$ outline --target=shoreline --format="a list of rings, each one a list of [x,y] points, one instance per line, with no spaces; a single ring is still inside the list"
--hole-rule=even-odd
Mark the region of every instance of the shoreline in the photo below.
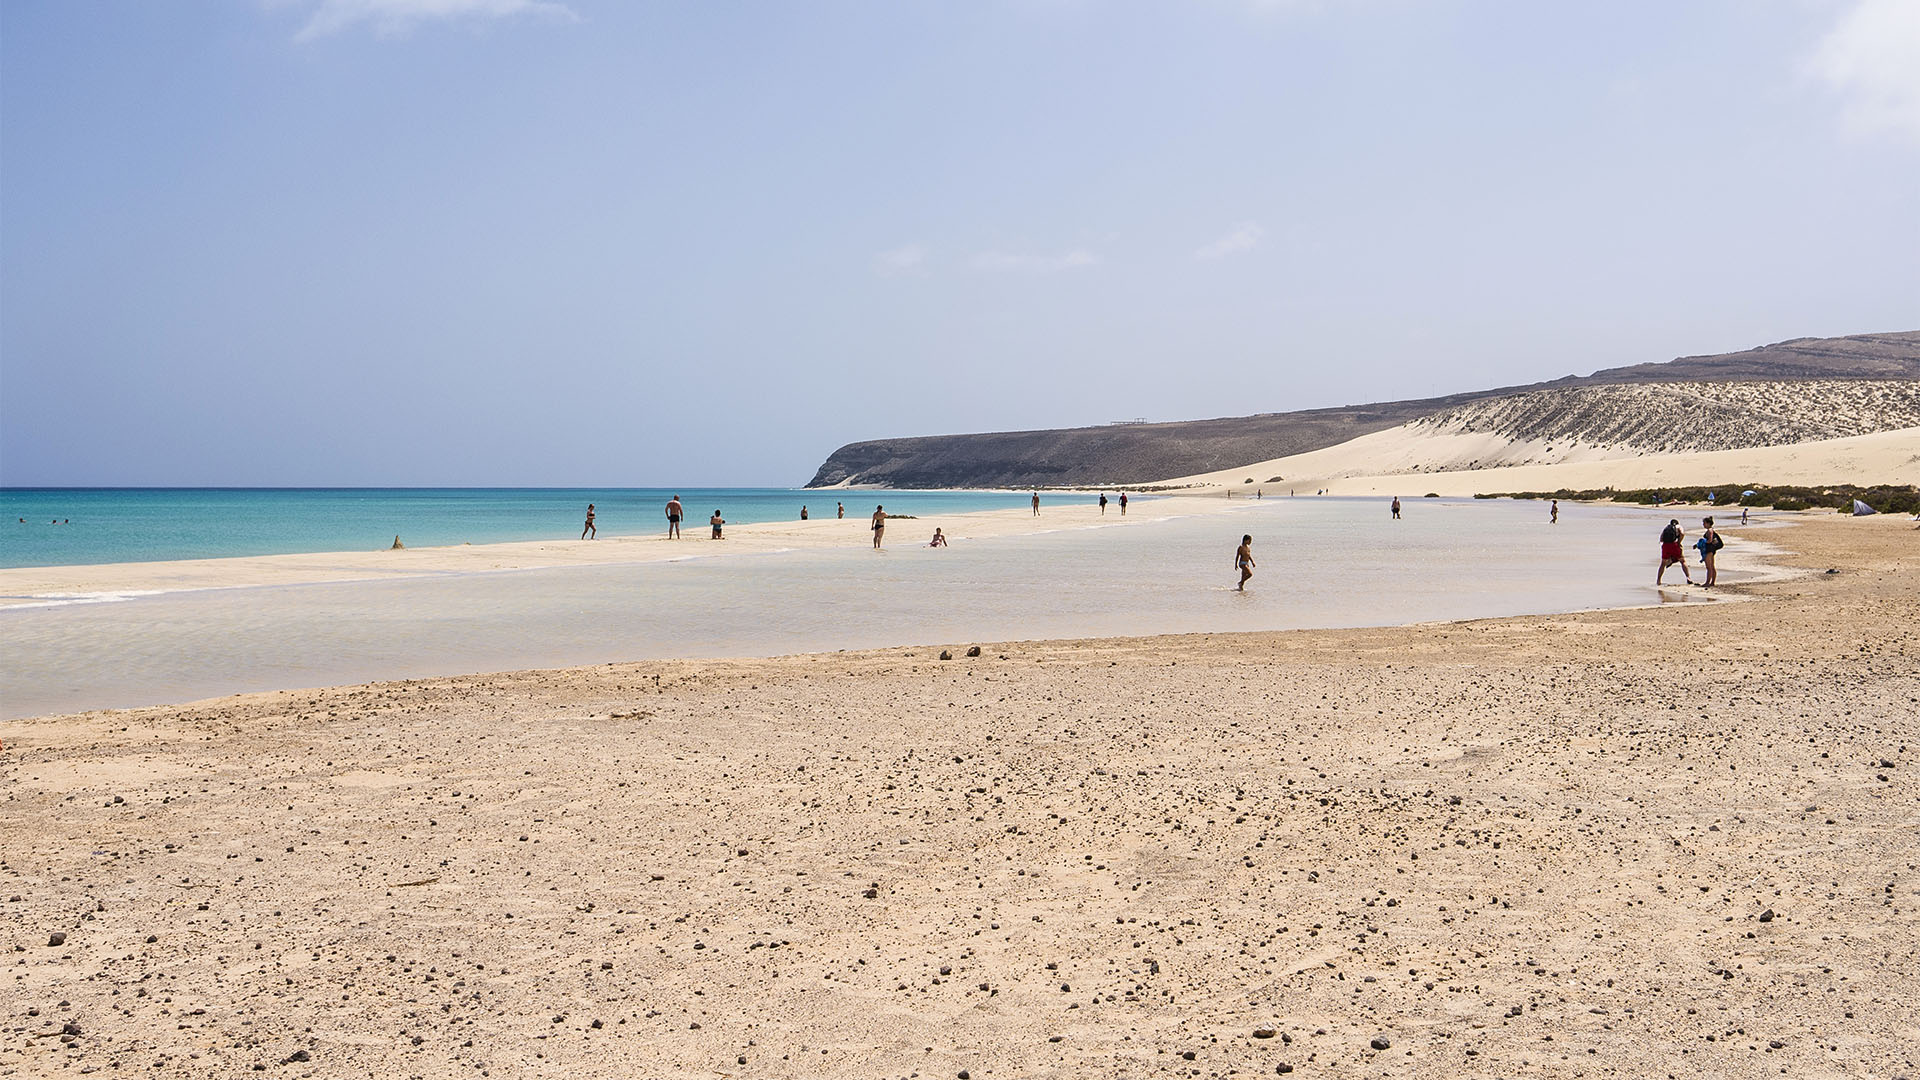
[[[1902,959],[1920,945],[1920,899],[1909,871],[1920,739],[1920,558],[1905,522],[1804,517],[1785,532],[1794,578],[1747,587],[1762,603],[1687,605],[1399,627],[988,644],[975,660],[913,647],[738,661],[660,661],[268,693],[185,705],[9,722],[0,768],[12,809],[0,820],[9,914],[24,950],[0,1006],[28,1036],[77,1027],[71,1040],[24,1038],[0,1046],[0,1069],[36,1073],[134,1058],[164,1078],[300,1066],[324,1074],[926,1076],[1257,1074],[1568,1075],[1574,1072],[1842,1075],[1910,1072],[1920,1015]]]
[[[41,601],[210,589],[387,580],[494,571],[620,565],[752,554],[859,547],[871,537],[866,515],[726,526],[725,540],[712,541],[705,534],[706,522],[686,523],[683,541],[671,541],[663,534],[643,536],[612,536],[595,540],[565,539],[159,561],[0,568],[0,610],[44,605]],[[1145,523],[1233,508],[1209,496],[1155,496],[1123,518],[1113,509],[1104,518],[1094,505],[1043,502],[1043,515],[1036,519],[1024,508],[909,517],[887,531],[892,542],[914,546],[938,524],[955,539],[974,540],[1033,534],[1060,528]]]

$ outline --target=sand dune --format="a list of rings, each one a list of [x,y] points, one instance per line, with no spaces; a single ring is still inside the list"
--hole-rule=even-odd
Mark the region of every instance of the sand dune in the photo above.
[[[1850,384],[1820,395],[1804,391],[1815,384],[1776,384],[1775,412],[1735,411],[1740,396],[1760,396],[1760,384],[1732,382],[1697,387],[1706,406],[1691,412],[1688,423],[1632,427],[1622,413],[1644,404],[1671,404],[1679,391],[1645,386],[1601,386],[1543,394],[1620,393],[1607,414],[1592,400],[1561,402],[1561,423],[1552,426],[1545,414],[1552,402],[1523,402],[1535,394],[1477,404],[1310,452],[1164,481],[1177,486],[1278,490],[1330,490],[1336,494],[1437,494],[1452,496],[1564,488],[1649,488],[1663,484],[1915,484],[1920,481],[1920,427],[1721,450],[1683,450],[1718,443],[1732,444],[1818,430],[1877,425],[1910,419],[1904,409],[1920,406],[1920,384]]]

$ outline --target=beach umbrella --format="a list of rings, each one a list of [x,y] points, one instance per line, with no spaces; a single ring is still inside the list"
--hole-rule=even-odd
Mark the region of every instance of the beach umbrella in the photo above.
[[[1861,500],[1853,500],[1852,511],[1853,516],[1864,516],[1874,514],[1878,512]]]
[[[1758,493],[1754,490],[1749,489],[1742,492],[1743,497],[1748,496],[1752,496]]]

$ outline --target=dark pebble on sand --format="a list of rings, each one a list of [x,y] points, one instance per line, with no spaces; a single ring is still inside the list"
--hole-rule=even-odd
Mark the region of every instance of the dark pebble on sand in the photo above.
[[[948,650],[942,650],[939,654],[938,659],[942,661],[949,661],[953,658],[952,653]]]
[[[979,646],[972,646],[966,652],[966,656],[971,657],[979,657],[981,654],[981,650]]]
[[[63,1035],[74,1036],[78,1036],[82,1034],[82,1029],[76,1022],[68,1021],[63,1026],[60,1033]]]
[[[286,1063],[303,1062],[307,1062],[311,1060],[311,1056],[309,1051],[303,1049],[296,1051],[286,1059]]]
[[[1775,914],[1770,907],[1761,913],[1758,917],[1759,921],[1764,922],[1770,922],[1775,918]]]
[[[1181,1057],[1185,1060],[1191,1061],[1196,1059],[1196,1052],[1190,1050],[1188,1051],[1182,1052]]]
[[[55,932],[51,934],[47,944],[50,947],[57,947],[65,944],[67,935],[62,932]]]
[[[144,941],[147,943],[153,943],[157,942],[157,935],[149,934]]]
[[[1280,1074],[1287,1074],[1293,1072],[1293,1066],[1290,1064],[1282,1063],[1276,1066],[1276,1072]]]
[[[1371,1048],[1378,1051],[1388,1050],[1391,1046],[1390,1040],[1384,1036],[1377,1036],[1370,1041]]]
[[[1252,1037],[1256,1039],[1272,1039],[1277,1033],[1272,1029],[1266,1029],[1255,1029],[1252,1033]]]

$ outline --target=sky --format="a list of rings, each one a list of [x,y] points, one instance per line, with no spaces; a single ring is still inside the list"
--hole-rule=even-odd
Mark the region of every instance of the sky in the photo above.
[[[1808,337],[1920,327],[1920,0],[808,0],[203,0],[12,0],[0,6],[0,485],[797,486],[841,443],[881,437],[1226,416],[1430,396]]]

